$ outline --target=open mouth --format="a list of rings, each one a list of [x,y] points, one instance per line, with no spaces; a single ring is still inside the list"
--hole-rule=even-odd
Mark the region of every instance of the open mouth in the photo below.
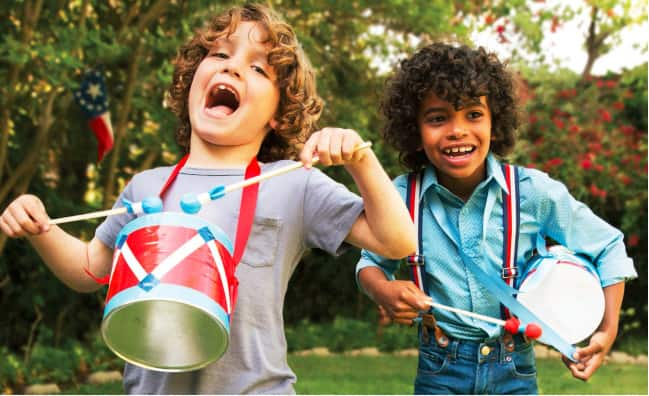
[[[464,146],[459,146],[448,148],[443,149],[442,151],[445,155],[453,157],[456,157],[466,155],[471,153],[476,150],[476,147],[472,145],[466,145]]]
[[[238,109],[240,102],[238,94],[232,87],[224,84],[217,84],[211,91],[206,102],[206,108],[212,112],[223,115],[228,116],[235,112]]]

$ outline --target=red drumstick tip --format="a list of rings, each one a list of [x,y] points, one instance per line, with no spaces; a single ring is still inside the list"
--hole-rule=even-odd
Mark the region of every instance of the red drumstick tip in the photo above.
[[[525,330],[525,334],[528,338],[533,339],[538,339],[542,334],[542,328],[538,325],[534,323],[531,323],[526,326]]]
[[[511,334],[517,334],[519,331],[520,322],[517,318],[513,317],[511,317],[505,321],[504,330]]]

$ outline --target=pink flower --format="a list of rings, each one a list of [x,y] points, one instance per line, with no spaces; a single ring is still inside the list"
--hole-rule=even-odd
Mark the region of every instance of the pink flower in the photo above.
[[[626,136],[632,136],[635,130],[636,129],[632,126],[628,125],[624,125],[620,127],[621,132]]]
[[[623,110],[625,106],[624,107],[624,103],[620,101],[617,101],[612,104],[613,108],[614,108],[619,111]]]
[[[593,142],[595,143],[589,143],[588,146],[589,150],[594,153],[598,153],[602,150],[602,146],[601,143],[597,142]]]
[[[606,198],[607,194],[608,193],[604,190],[599,188],[594,184],[591,184],[590,189],[591,194],[596,197],[602,198],[602,199]]]
[[[552,120],[555,125],[558,129],[563,129],[565,128],[565,124],[562,120],[557,117],[554,117]]]
[[[628,243],[629,247],[633,247],[637,246],[639,242],[639,238],[637,234],[632,234],[629,236],[629,240]]]
[[[574,124],[569,127],[569,131],[573,133],[578,133],[580,131],[580,127],[577,125]]]
[[[563,162],[564,161],[560,158],[556,157],[547,161],[547,165],[551,167],[553,167],[561,165]]]
[[[590,159],[585,159],[580,162],[580,164],[581,168],[585,170],[591,169],[593,165]]]
[[[603,165],[599,164],[594,164],[594,170],[600,172],[604,169]]]
[[[610,114],[611,113],[604,109],[600,109],[599,111],[602,121],[607,122],[611,122],[612,118]]]

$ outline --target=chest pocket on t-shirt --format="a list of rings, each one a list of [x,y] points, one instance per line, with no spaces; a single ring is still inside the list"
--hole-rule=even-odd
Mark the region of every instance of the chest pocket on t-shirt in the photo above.
[[[273,265],[276,257],[279,240],[279,232],[281,228],[281,221],[276,218],[272,218],[255,216],[254,221],[248,241],[242,258],[240,263],[255,267],[264,267]]]

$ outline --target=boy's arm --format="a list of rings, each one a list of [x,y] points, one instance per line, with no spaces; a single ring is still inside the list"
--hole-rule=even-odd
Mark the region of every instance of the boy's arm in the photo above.
[[[599,327],[591,337],[588,346],[582,348],[578,348],[574,356],[579,362],[573,362],[563,358],[564,362],[571,372],[574,377],[586,381],[590,378],[601,365],[612,346],[616,338],[619,324],[619,315],[623,298],[625,285],[623,281],[604,288],[605,304],[605,310],[603,319]]]
[[[82,241],[67,233],[57,226],[51,226],[48,232],[27,237],[51,271],[64,283],[73,290],[81,292],[93,292],[102,286],[89,276],[83,269],[87,268],[95,277],[104,277],[110,270],[113,251],[98,239],[94,238],[89,242]]]
[[[402,258],[414,252],[416,248],[416,230],[403,201],[379,162],[372,150],[366,149],[355,151],[356,147],[364,142],[354,130],[335,128],[326,128],[313,134],[305,144],[299,158],[309,168],[313,157],[317,155],[322,165],[344,165],[353,178],[363,199],[364,211],[355,222],[345,240],[354,245],[374,252],[386,258]]]
[[[364,210],[352,227],[346,241],[354,245],[369,250],[387,258],[402,258],[416,251],[416,229],[409,215],[406,206],[373,152],[369,151],[360,161],[345,166],[354,179],[363,199]]]
[[[27,237],[47,265],[66,285],[75,290],[88,292],[98,289],[99,285],[82,269],[90,267],[90,271],[96,271],[96,275],[101,276],[107,274],[111,265],[111,250],[95,238],[89,243],[84,242],[68,234],[57,226],[50,226],[48,216],[44,206],[38,197],[26,194],[19,197],[10,204],[0,216],[0,229],[8,236],[14,238]],[[90,259],[92,266],[88,263]]]

